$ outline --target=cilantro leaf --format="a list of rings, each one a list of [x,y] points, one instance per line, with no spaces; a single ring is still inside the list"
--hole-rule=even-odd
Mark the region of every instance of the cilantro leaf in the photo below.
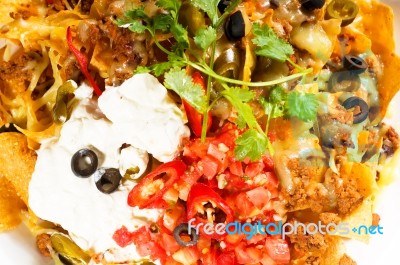
[[[216,40],[217,36],[216,30],[213,27],[209,26],[208,28],[202,29],[199,30],[194,38],[194,42],[195,42],[197,46],[204,50],[207,50],[214,41]]]
[[[207,13],[208,16],[211,20],[213,25],[217,25],[216,24],[218,20],[218,10],[217,5],[218,7],[219,0],[190,0],[190,3],[194,6],[202,10]]]
[[[174,91],[185,100],[198,111],[202,113],[206,111],[207,107],[207,100],[202,87],[198,84],[193,83],[192,78],[185,73],[185,70],[172,69],[164,75],[165,80],[164,81],[164,85],[169,89]]]
[[[318,106],[319,104],[317,98],[315,94],[307,93],[301,93],[294,91],[289,93],[287,103],[287,111],[290,117],[296,117],[304,121],[312,121],[316,119]]]
[[[291,45],[282,39],[278,37],[275,33],[269,26],[265,25],[261,26],[259,23],[255,23],[252,30],[255,37],[251,41],[257,46],[256,50],[256,54],[283,62],[287,60],[294,52],[294,51]]]
[[[179,23],[175,23],[171,25],[171,29],[170,30],[172,34],[176,40],[179,47],[184,49],[189,47],[189,42],[188,33],[186,29],[180,24]]]
[[[133,32],[138,33],[144,33],[147,29],[148,31],[148,27],[144,26],[142,22],[143,21],[138,20],[134,20],[129,23],[129,27],[127,28]]]
[[[264,153],[267,149],[268,145],[268,139],[265,134],[259,132],[255,129],[249,129],[239,137],[236,141],[236,145],[234,150],[235,158],[239,160],[244,160],[246,157],[253,161],[259,160]]]
[[[153,26],[155,30],[161,30],[162,32],[166,32],[170,30],[171,26],[174,22],[172,17],[169,15],[161,13],[157,14],[156,14],[153,19]]]
[[[156,3],[156,5],[169,11],[175,13],[172,15],[176,16],[182,4],[180,0],[158,0]]]
[[[141,6],[135,9],[131,10],[125,12],[125,16],[132,19],[142,19],[146,21],[147,23],[149,20],[149,18],[145,11],[144,6]]]
[[[237,122],[239,127],[243,127],[244,120],[250,128],[256,128],[259,126],[252,109],[246,102],[247,102],[254,98],[255,96],[254,92],[248,90],[248,89],[237,88],[227,88],[220,94],[225,97],[232,105],[236,109],[238,116]]]

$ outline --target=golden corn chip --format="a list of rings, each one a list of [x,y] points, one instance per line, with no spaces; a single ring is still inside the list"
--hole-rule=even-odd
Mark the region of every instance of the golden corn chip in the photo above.
[[[18,196],[27,204],[28,202],[28,192],[29,184],[34,168],[36,160],[36,155],[33,150],[28,149],[26,136],[18,133],[0,133],[0,176],[4,177],[13,185]]]
[[[348,223],[348,227],[351,229],[354,228],[358,228],[358,230],[354,232],[355,231],[350,231],[346,234],[340,236],[347,238],[353,239],[367,243],[369,242],[370,236],[366,231],[372,224],[372,205],[373,203],[372,196],[364,199],[361,205],[356,209],[352,213],[352,214],[343,219],[341,223]]]
[[[383,74],[378,77],[378,88],[380,99],[380,111],[379,119],[383,118],[390,102],[400,88],[400,79],[393,77],[397,77],[400,70],[400,58],[393,53],[395,49],[393,23],[393,12],[391,8],[386,5],[374,0],[370,2],[358,0],[357,2],[360,8],[359,21],[356,25],[357,29],[363,32],[366,36],[372,40],[372,51],[379,56],[383,66]]]
[[[2,232],[13,228],[20,224],[21,221],[20,216],[21,210],[27,209],[24,203],[18,196],[13,186],[10,181],[3,177],[0,177],[0,232]]]

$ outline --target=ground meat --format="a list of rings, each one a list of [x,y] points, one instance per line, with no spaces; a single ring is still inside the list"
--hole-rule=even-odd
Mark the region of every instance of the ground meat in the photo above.
[[[397,133],[393,127],[389,126],[384,136],[383,140],[383,144],[382,148],[383,152],[386,156],[392,156],[396,150],[400,147],[400,142],[398,133]]]
[[[51,257],[50,256],[49,246],[51,245],[50,235],[46,234],[42,233],[44,234],[39,234],[36,238],[36,243],[37,247],[41,254],[47,257]]]
[[[305,262],[306,265],[320,265],[321,263],[321,258],[317,256],[311,256],[307,258]]]
[[[359,206],[362,202],[364,198],[362,194],[359,192],[357,183],[354,179],[350,178],[342,178],[340,175],[336,174],[329,170],[325,176],[326,178],[324,184],[328,187],[333,190],[336,198],[336,204],[335,208],[340,215],[345,215],[351,212]]]
[[[345,254],[340,260],[339,263],[339,265],[356,265],[358,264],[349,257],[349,256]]]
[[[304,253],[313,252],[322,252],[326,250],[328,246],[326,240],[325,241],[325,236],[317,232],[318,233],[312,234],[305,234],[304,228],[303,227],[299,225],[296,232],[289,235],[290,241],[297,250]],[[289,221],[293,225],[296,220],[293,220]],[[303,224],[307,225],[307,222]]]
[[[26,70],[26,64],[34,59],[30,54],[25,53],[21,53],[8,62],[0,61],[0,89],[2,93],[6,96],[13,99],[15,95],[20,94],[26,90],[30,82],[32,74],[31,70]]]
[[[341,219],[338,215],[339,214],[329,212],[326,212],[319,214],[319,218],[323,224],[327,225],[327,224],[331,223],[340,224],[338,223],[342,220]]]

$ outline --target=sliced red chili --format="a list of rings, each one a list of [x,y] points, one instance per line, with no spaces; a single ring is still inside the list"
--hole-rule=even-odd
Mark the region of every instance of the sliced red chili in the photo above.
[[[69,26],[67,29],[67,34],[66,39],[67,37],[67,43],[69,48],[77,60],[81,70],[84,75],[89,82],[93,89],[96,95],[99,96],[103,93],[102,92],[91,75],[90,74],[88,70],[88,59],[85,54],[81,52],[74,46],[72,36],[71,28]]]
[[[137,206],[142,209],[145,208],[158,208],[159,204],[157,204],[162,198],[164,194],[173,184],[177,182],[184,173],[186,169],[186,165],[182,161],[176,160],[163,164],[154,170],[140,181],[130,192],[128,196],[128,205],[133,206]]]
[[[195,220],[193,224],[196,225],[201,224],[205,225],[209,222],[205,207],[207,204],[211,204],[210,206],[214,208],[214,216],[216,220],[212,223],[215,225],[222,222],[229,223],[234,220],[234,215],[233,211],[226,202],[222,199],[220,195],[206,185],[201,183],[195,183],[192,187],[188,195],[187,206],[187,217],[188,221],[194,218]],[[200,233],[213,238],[219,238],[225,234],[217,234],[219,233],[205,234],[200,226]],[[217,220],[218,211],[222,211],[224,215],[224,220]]]
[[[191,127],[192,131],[196,137],[201,137],[203,118],[203,114],[200,113],[193,107],[187,102],[183,99],[183,104],[186,112],[190,127]],[[206,86],[204,80],[202,76],[199,72],[194,72],[192,75],[192,79],[195,84],[199,84],[205,90],[206,90]],[[207,130],[208,131],[211,126],[212,122],[212,117],[210,113],[208,113],[208,117]]]

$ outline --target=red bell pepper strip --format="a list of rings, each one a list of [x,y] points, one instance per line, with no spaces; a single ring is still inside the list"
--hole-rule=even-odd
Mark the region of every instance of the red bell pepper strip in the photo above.
[[[195,219],[194,225],[197,225],[201,223],[205,224],[208,223],[207,218],[203,218],[198,215],[198,209],[202,208],[204,204],[209,202],[217,208],[224,212],[226,216],[225,221],[226,224],[234,221],[234,212],[226,202],[222,199],[220,195],[213,190],[208,186],[204,184],[200,183],[195,183],[192,187],[188,195],[187,204],[187,220]],[[205,235],[214,238],[220,238],[225,235],[220,235],[216,233],[211,234],[213,235]],[[204,234],[202,230],[200,230],[200,233]]]
[[[67,30],[67,34],[66,39],[67,37],[67,43],[69,48],[75,57],[79,64],[81,70],[84,75],[89,82],[93,89],[96,95],[99,96],[103,93],[102,92],[91,75],[90,74],[88,70],[88,60],[85,54],[81,52],[73,45],[72,34],[70,27],[68,27]]]
[[[154,170],[142,179],[130,192],[128,196],[128,205],[132,206],[137,206],[141,209],[146,208],[158,208],[157,202],[161,200],[165,192],[175,184],[184,173],[186,169],[186,165],[182,161],[176,160],[163,164]]]
[[[203,115],[200,113],[193,107],[187,102],[183,99],[183,104],[188,118],[189,124],[192,130],[192,131],[196,137],[200,137],[201,135],[203,119]],[[204,80],[202,76],[199,72],[194,72],[192,75],[192,79],[195,84],[199,84],[205,91],[207,89],[206,88]],[[208,131],[212,124],[212,118],[211,113],[208,113],[208,117],[207,130]]]

